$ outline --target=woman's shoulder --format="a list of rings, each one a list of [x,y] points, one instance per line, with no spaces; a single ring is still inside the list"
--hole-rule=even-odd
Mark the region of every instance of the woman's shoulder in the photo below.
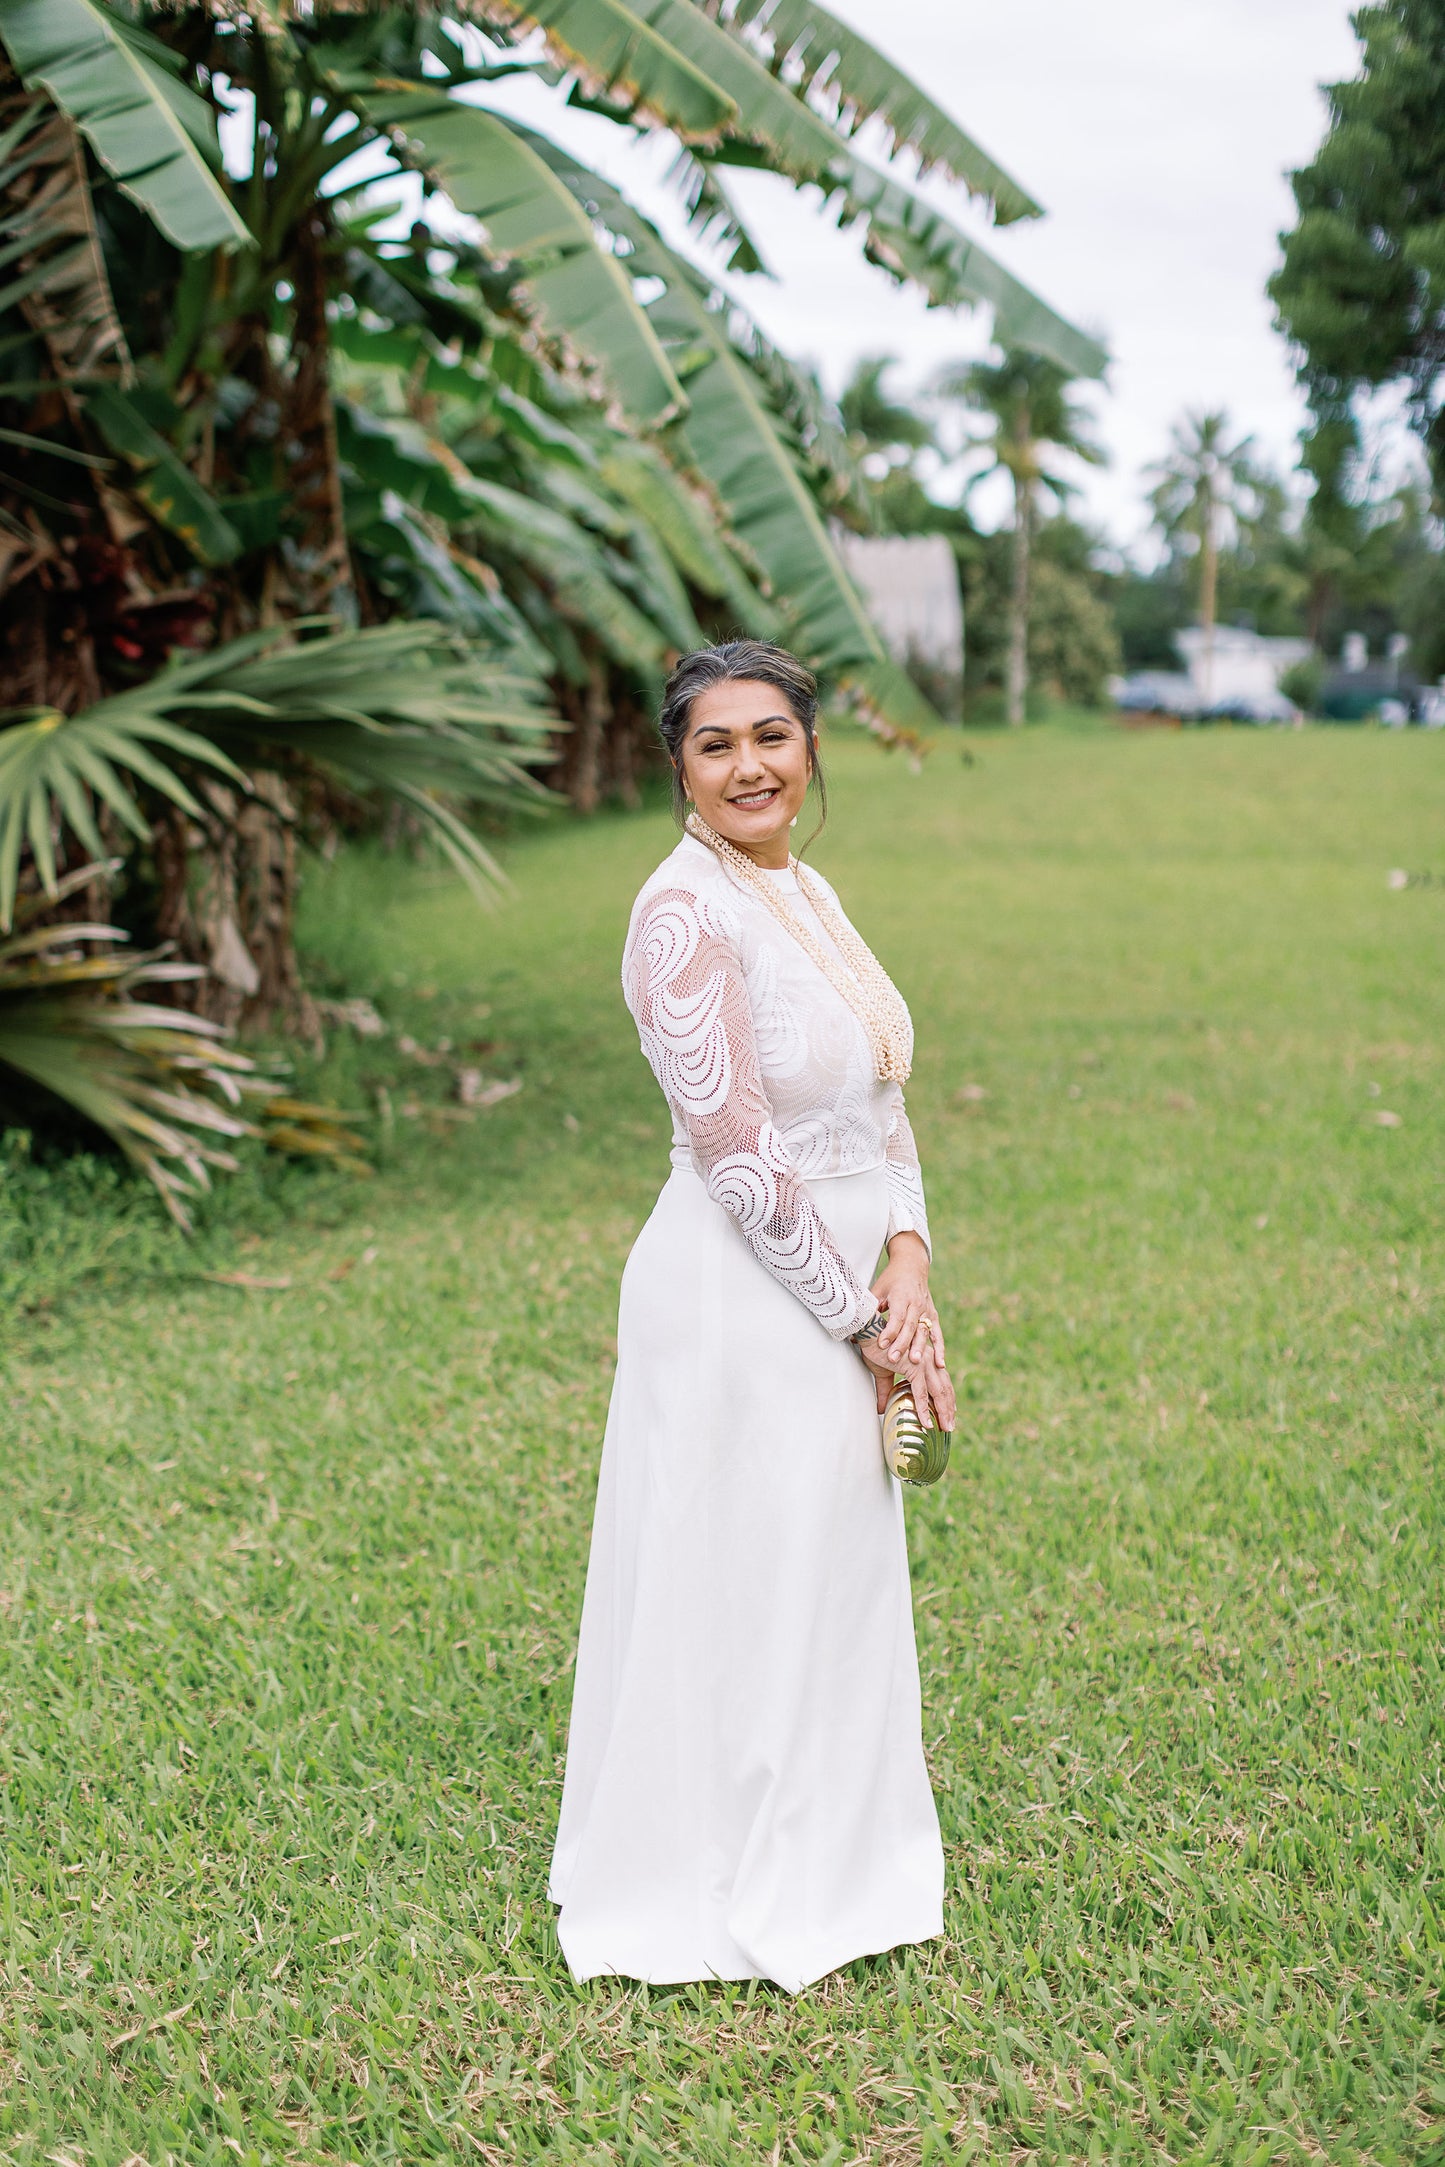
[[[811,860],[799,859],[798,864],[804,876],[818,885],[836,901],[837,891],[833,883]]]
[[[690,836],[684,836],[643,884],[634,903],[629,931],[629,943],[636,937],[640,928],[662,913],[682,912],[685,916],[697,918],[705,931],[725,934],[732,930],[736,916],[734,888],[714,854]]]
[[[800,861],[800,872],[803,883],[811,883],[841,913],[845,916],[844,907],[835,886],[820,870],[809,861]]]
[[[700,900],[730,891],[730,882],[715,855],[692,837],[684,835],[644,882],[637,896],[634,915],[660,897],[676,894]]]

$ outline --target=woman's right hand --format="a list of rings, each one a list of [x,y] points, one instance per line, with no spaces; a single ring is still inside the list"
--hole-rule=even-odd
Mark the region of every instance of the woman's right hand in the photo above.
[[[925,1428],[933,1428],[935,1419],[941,1428],[952,1431],[956,1424],[957,1409],[955,1391],[947,1370],[939,1356],[933,1338],[928,1336],[921,1362],[899,1366],[882,1352],[877,1338],[858,1342],[858,1351],[875,1380],[878,1410],[881,1415],[898,1376],[905,1378],[911,1389],[916,1410]]]

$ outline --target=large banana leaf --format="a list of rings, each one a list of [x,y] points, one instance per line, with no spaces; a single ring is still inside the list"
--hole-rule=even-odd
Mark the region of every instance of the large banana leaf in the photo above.
[[[616,502],[601,486],[566,463],[537,462],[535,472],[537,489],[560,511],[616,545],[604,553],[609,577],[630,595],[667,644],[684,653],[703,644],[703,636],[682,581],[668,552],[646,521]]]
[[[721,19],[730,31],[750,31],[753,39],[764,44],[766,57],[802,95],[819,94],[832,106],[834,122],[851,136],[865,119],[876,116],[889,132],[893,152],[906,148],[916,153],[921,172],[936,166],[992,205],[995,224],[1041,215],[1041,208],[925,91],[868,40],[813,0],[723,0]]]
[[[672,466],[657,445],[618,436],[602,460],[601,475],[608,487],[646,521],[686,578],[703,593],[730,605],[738,627],[756,636],[771,637],[778,627],[778,615],[751,583],[720,535],[718,515]]]
[[[124,391],[106,383],[88,393],[87,411],[108,445],[134,470],[130,488],[163,527],[174,533],[201,564],[210,566],[232,561],[242,550],[242,537],[176,451],[147,421]]]
[[[658,670],[668,637],[618,585],[626,567],[588,532],[588,524],[623,540],[631,529],[624,514],[600,501],[595,491],[574,496],[561,508],[566,475],[576,473],[575,462],[562,456],[551,463],[549,480],[529,492],[472,472],[448,446],[407,418],[366,414],[344,405],[341,414],[345,442],[354,439],[362,448],[357,461],[370,488],[379,485],[445,522],[450,531],[499,566],[519,568],[526,579],[542,582],[562,617],[592,632],[615,661],[644,673]],[[587,525],[573,515],[583,508]],[[675,598],[664,592],[664,608]]]
[[[589,94],[643,111],[687,139],[713,138],[737,116],[733,102],[622,0],[540,0],[526,18],[545,27],[548,45],[559,64],[580,76]],[[361,14],[365,9],[350,2],[318,7],[312,0],[269,0],[264,13],[274,21],[313,23],[319,15]],[[516,26],[518,13],[500,0],[462,0],[453,12],[462,18],[505,30]],[[437,20],[422,15],[418,26],[438,60],[460,59],[459,47]],[[508,71],[477,69],[469,71],[474,80]],[[450,69],[454,81],[462,71]]]
[[[727,251],[725,268],[745,274],[772,275],[758,245],[748,228],[715,166],[685,146],[681,146],[670,168],[668,178],[682,199],[690,227],[708,247]]]
[[[215,124],[209,107],[170,71],[163,51],[98,0],[5,0],[0,10],[0,37],[27,87],[44,89],[84,134],[99,160],[129,196],[176,246],[185,250],[247,246],[251,237],[216,175]]]
[[[780,171],[796,181],[816,183],[835,202],[843,222],[861,218],[868,230],[870,256],[897,276],[917,280],[937,305],[985,303],[993,307],[998,342],[1044,353],[1073,375],[1100,375],[1108,359],[1099,343],[1070,325],[937,210],[856,156],[828,121],[767,68],[745,43],[721,28],[691,0],[636,0],[637,12],[735,100],[741,117],[736,134],[716,153],[722,160]]]
[[[527,15],[545,30],[549,47],[566,65],[578,69],[587,84],[657,117],[686,139],[713,138],[738,117],[734,101],[621,0],[535,0]],[[490,10],[477,4],[469,11],[485,19]]]
[[[836,551],[756,376],[733,347],[726,321],[697,275],[667,248],[651,225],[605,180],[535,135],[530,139],[586,209],[631,242],[636,272],[662,281],[663,291],[648,303],[648,312],[668,350],[678,355],[687,388],[689,412],[675,430],[685,457],[717,491],[731,526],[765,573],[789,621],[790,634],[813,661],[829,666],[884,659],[882,645]]]
[[[668,643],[661,630],[616,585],[614,570],[575,519],[510,487],[475,477],[468,492],[477,529],[493,551],[520,564],[546,583],[561,614],[592,631],[615,661],[645,674],[659,669]]]
[[[740,329],[741,310],[733,309],[731,331],[741,353],[766,387],[769,401],[795,435],[820,480],[824,503],[836,513],[852,512],[856,525],[870,526],[876,512],[856,451],[813,371],[795,364],[752,324],[743,334]]]
[[[825,525],[766,404],[760,386],[729,340],[724,319],[684,280],[678,279],[654,305],[660,329],[699,357],[686,376],[691,410],[680,432],[689,458],[715,487],[740,538],[763,567],[796,638],[814,660],[827,667],[882,658],[881,643],[829,537]]]
[[[844,689],[853,694],[862,720],[885,745],[904,747],[916,754],[926,750],[929,733],[940,725],[939,714],[910,677],[904,665],[891,657],[849,666],[839,673]]]
[[[995,339],[1004,347],[1035,353],[1053,361],[1070,376],[1101,377],[1108,363],[1107,350],[1100,342],[1069,323],[976,242],[923,199],[860,160],[852,159],[840,190],[843,219],[858,214],[867,222],[866,253],[881,267],[921,285],[935,305],[985,304],[993,310]]]
[[[518,263],[546,329],[567,339],[598,363],[615,398],[640,420],[656,427],[681,408],[685,397],[648,320],[634,300],[629,269],[600,243],[589,220],[539,156],[502,119],[471,104],[421,91],[379,88],[361,103],[367,119],[391,132],[400,154],[426,174],[459,209],[482,220],[494,251]]]

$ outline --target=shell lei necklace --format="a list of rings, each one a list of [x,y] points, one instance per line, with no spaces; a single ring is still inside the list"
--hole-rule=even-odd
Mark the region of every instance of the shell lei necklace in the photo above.
[[[782,894],[754,860],[712,829],[694,810],[685,821],[686,832],[712,852],[735,879],[757,897],[813,961],[859,1019],[871,1044],[875,1074],[880,1081],[906,1082],[910,1074],[912,1030],[907,1008],[888,974],[852,926],[836,911],[796,857],[788,857],[802,894],[844,960],[847,968],[788,906]]]

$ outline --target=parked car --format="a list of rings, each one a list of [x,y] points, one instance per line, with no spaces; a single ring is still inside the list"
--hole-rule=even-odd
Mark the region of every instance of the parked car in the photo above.
[[[1299,709],[1280,692],[1272,695],[1238,696],[1214,702],[1200,709],[1196,719],[1202,722],[1231,722],[1255,725],[1292,722],[1298,718]]]
[[[1197,713],[1198,699],[1190,679],[1183,674],[1159,671],[1137,673],[1116,682],[1112,688],[1117,708],[1124,714],[1153,714],[1175,716],[1190,719]]]

